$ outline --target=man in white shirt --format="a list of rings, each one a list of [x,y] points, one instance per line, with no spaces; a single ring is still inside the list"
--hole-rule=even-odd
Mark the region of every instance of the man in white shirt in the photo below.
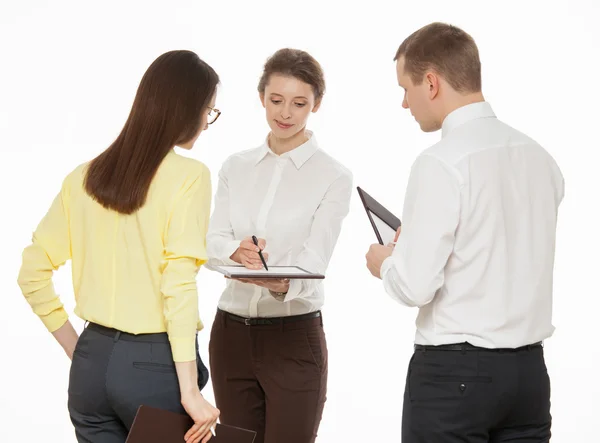
[[[402,220],[403,225],[395,246],[372,245],[367,255],[367,266],[373,275],[382,279],[386,292],[402,305],[420,308],[416,323],[415,351],[409,364],[404,397],[402,443],[503,442],[548,442],[551,434],[550,383],[544,360],[542,341],[552,335],[554,328],[551,321],[553,273],[557,212],[564,195],[564,181],[560,170],[551,156],[531,138],[500,121],[482,95],[480,61],[477,47],[470,35],[451,25],[433,22],[410,35],[400,46],[396,55],[398,82],[405,92],[403,103],[425,132],[442,131],[441,140],[420,154],[412,167],[405,198]]]

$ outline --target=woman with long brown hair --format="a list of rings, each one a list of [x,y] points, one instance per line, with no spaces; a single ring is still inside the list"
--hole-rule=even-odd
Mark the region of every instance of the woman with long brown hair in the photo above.
[[[79,443],[124,443],[138,407],[143,404],[190,415],[195,423],[186,436],[188,442],[208,441],[220,412],[203,398],[200,392],[208,381],[208,371],[199,356],[196,337],[202,326],[198,313],[196,276],[200,266],[206,262],[205,238],[210,214],[211,192],[210,173],[203,163],[174,153],[175,146],[190,150],[201,132],[218,117],[219,111],[214,108],[219,76],[193,52],[180,50],[164,53],[152,63],[141,80],[129,117],[117,139],[95,159],[74,169],[63,181],[61,190],[34,232],[32,242],[24,251],[19,283],[26,300],[72,360],[69,384],[68,409]],[[79,338],[52,284],[53,271],[71,259],[77,315],[86,321],[86,327]]]

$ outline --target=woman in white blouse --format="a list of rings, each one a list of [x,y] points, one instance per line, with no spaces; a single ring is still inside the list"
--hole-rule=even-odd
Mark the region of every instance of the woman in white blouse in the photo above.
[[[270,131],[262,146],[237,153],[228,158],[220,170],[214,210],[207,235],[207,250],[212,263],[241,265],[259,270],[263,265],[251,236],[256,236],[268,265],[296,265],[312,272],[325,274],[345,217],[348,213],[352,189],[352,173],[321,149],[313,133],[305,128],[309,116],[318,110],[325,90],[324,76],[319,63],[306,52],[292,49],[281,49],[266,62],[258,88],[261,101],[265,109]],[[255,443],[271,442],[306,443],[315,441],[326,397],[328,359],[321,310],[324,300],[322,280],[293,280],[228,280],[221,298],[211,334],[210,363],[214,392],[222,423],[258,431]]]

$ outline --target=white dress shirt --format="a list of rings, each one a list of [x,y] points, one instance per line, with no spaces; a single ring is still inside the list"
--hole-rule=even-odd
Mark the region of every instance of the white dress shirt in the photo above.
[[[552,157],[534,140],[498,120],[487,101],[461,107],[447,116],[442,125],[442,140],[422,153],[412,167],[404,202],[402,231],[391,257],[385,260],[380,271],[386,292],[401,304],[420,308],[416,321],[416,344],[434,345],[465,342],[486,348],[516,347],[541,341],[551,336],[554,330],[551,319],[557,211],[564,195],[564,181],[560,170]]]
[[[220,170],[214,209],[207,236],[207,251],[210,263],[235,264],[230,258],[244,238],[254,235],[267,241],[265,250],[269,255],[267,265],[296,265],[312,272],[325,274],[344,220],[349,211],[353,178],[351,172],[318,147],[317,141],[312,132],[307,131],[310,138],[307,142],[287,153],[278,156],[270,149],[266,140],[260,147],[235,154],[227,159]],[[273,297],[268,289],[256,285],[229,280],[218,304],[220,309],[245,317],[272,317],[297,315],[320,310],[324,301],[323,280],[305,280],[291,279],[288,293],[282,301]]]

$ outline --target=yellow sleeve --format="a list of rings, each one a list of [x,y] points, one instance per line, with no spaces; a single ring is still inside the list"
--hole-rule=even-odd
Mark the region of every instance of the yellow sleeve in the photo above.
[[[56,196],[50,208],[37,227],[33,235],[32,243],[24,249],[22,256],[22,263],[18,278],[18,283],[24,296],[35,314],[38,315],[48,330],[52,333],[66,323],[68,316],[54,288],[52,280],[53,272],[71,258],[71,245],[69,227],[69,202],[70,190],[66,179],[60,193]]]
[[[210,174],[207,168],[203,167],[201,174],[184,190],[175,205],[168,224],[162,270],[161,291],[163,295],[165,322],[175,362],[193,361],[196,357],[196,335],[199,320],[196,278],[200,266],[207,261],[206,246],[206,236],[210,213],[212,192]]]

